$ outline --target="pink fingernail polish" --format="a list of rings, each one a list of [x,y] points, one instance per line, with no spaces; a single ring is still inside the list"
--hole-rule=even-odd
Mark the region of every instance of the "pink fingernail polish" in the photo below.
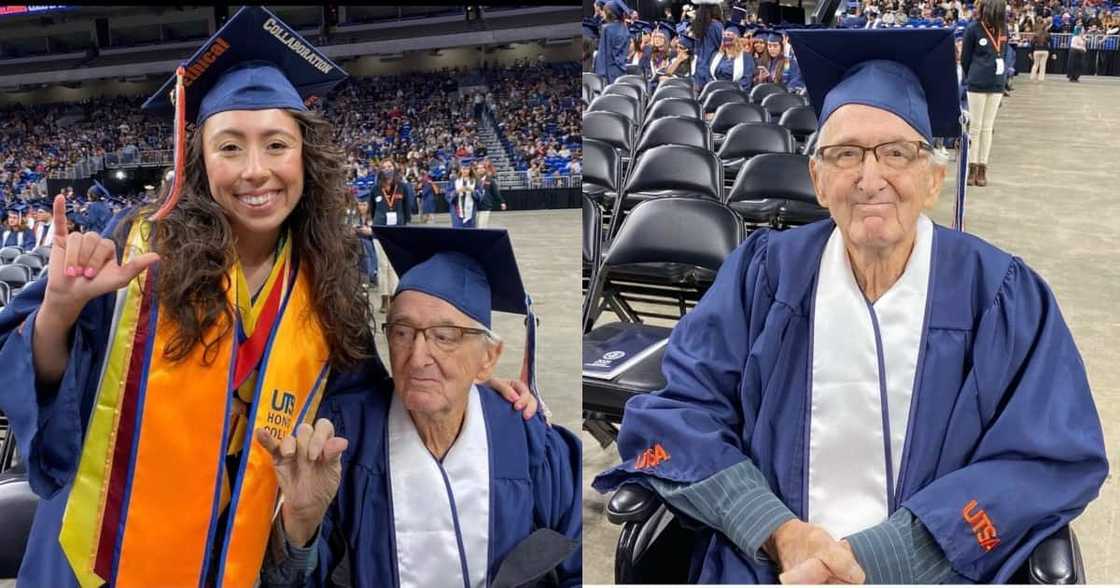
[[[68,266],[65,271],[66,275],[70,277],[76,277],[77,273],[76,270],[77,269],[72,266]]]
[[[84,274],[86,278],[92,278],[96,275],[96,271],[91,267],[87,267],[85,270]]]

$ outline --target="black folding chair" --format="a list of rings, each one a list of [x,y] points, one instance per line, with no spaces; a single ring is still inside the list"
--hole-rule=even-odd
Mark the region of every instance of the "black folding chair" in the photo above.
[[[630,96],[618,94],[603,94],[592,101],[588,108],[588,112],[600,111],[613,112],[621,115],[625,117],[634,125],[640,124],[641,120],[641,109],[638,100]]]
[[[754,227],[769,227],[781,230],[829,218],[828,210],[819,205],[809,173],[808,165],[809,157],[803,154],[760,154],[750,159],[741,169],[728,197],[728,205],[742,217],[749,231]]]
[[[727,133],[736,125],[747,122],[770,122],[769,114],[759,105],[747,103],[730,102],[717,108],[709,123],[713,136],[713,143],[716,150],[720,147]]]
[[[743,240],[741,221],[727,206],[713,200],[671,197],[647,201],[635,207],[610,245],[587,295],[584,320],[585,347],[607,342],[624,330],[640,331],[655,339],[669,336],[670,328],[642,323],[642,315],[677,320],[687,312],[710,286],[723,260]],[[633,395],[657,390],[665,384],[659,367],[663,351],[657,351],[609,381],[585,376],[583,382],[585,428],[606,446],[614,439],[626,400]],[[634,304],[670,305],[676,310],[673,314],[638,313]],[[594,326],[604,307],[611,308],[622,321]],[[656,276],[660,279],[641,280],[642,276]]]
[[[668,84],[662,82],[654,92],[651,98],[651,104],[652,104],[664,99],[675,98],[679,98],[691,100],[697,99],[690,85]]]
[[[680,87],[689,89],[691,91],[693,88],[692,78],[688,77],[669,77],[658,82],[658,89],[669,87]]]
[[[731,103],[748,103],[746,95],[741,90],[737,89],[718,89],[708,94],[706,98],[702,99],[703,107],[703,111],[705,115],[713,114],[720,106]]]
[[[8,265],[0,266],[0,282],[5,282],[10,288],[13,296],[29,282],[33,279],[33,275],[31,268],[23,265],[14,265]]]
[[[640,137],[634,150],[635,157],[640,157],[641,153],[647,149],[661,145],[687,145],[711,150],[711,134],[707,124],[696,118],[681,116],[666,116],[650,122]]]
[[[587,294],[591,284],[594,280],[601,257],[603,228],[602,209],[599,204],[584,194],[582,200],[583,239],[582,243],[583,273],[583,283],[584,307],[588,304]],[[586,315],[586,307],[581,315]]]
[[[637,484],[624,484],[610,498],[607,508],[608,520],[623,527],[615,551],[615,584],[690,584],[691,557],[697,542],[702,539],[695,521],[682,521],[681,516],[670,511],[655,492]],[[1011,584],[1086,584],[1084,565],[1078,541],[1071,527],[1066,524],[1034,548],[1028,559],[1011,579]]]
[[[13,246],[9,246],[7,247],[0,248],[0,265],[4,265],[13,263],[14,259],[24,252],[21,248]]]
[[[583,138],[588,139],[595,139],[603,142],[620,151],[623,158],[628,158],[632,150],[634,138],[634,127],[631,120],[619,113],[604,111],[590,111],[583,114]]]
[[[41,271],[45,265],[41,257],[32,253],[24,253],[17,257],[13,261],[14,264],[18,264],[26,266],[32,269],[36,275],[40,269]]]
[[[645,108],[645,96],[641,89],[634,86],[616,81],[615,83],[611,84],[604,89],[602,95],[622,95],[631,97],[638,101],[640,110]]]
[[[703,104],[709,95],[717,91],[724,90],[736,90],[741,91],[741,87],[739,83],[731,80],[710,80],[701,90],[699,101]]]
[[[714,153],[705,148],[682,145],[661,145],[646,149],[634,160],[624,182],[624,187],[613,209],[608,239],[615,235],[623,218],[634,205],[645,200],[673,196],[681,196],[722,200],[722,168]]]
[[[742,123],[732,128],[725,137],[718,152],[724,172],[725,190],[729,193],[742,166],[754,156],[766,153],[795,153],[795,141],[788,129],[774,123]]]
[[[583,72],[582,77],[582,82],[596,95],[600,94],[607,84],[606,79],[599,75],[592,72]]]
[[[772,119],[779,120],[783,113],[788,110],[796,107],[805,106],[805,100],[800,96],[787,93],[776,93],[766,97],[761,103],[761,106],[769,112]]]
[[[683,116],[698,119],[702,118],[700,105],[695,100],[682,98],[666,98],[653,102],[645,118],[644,126],[648,126],[652,121],[669,116]]]
[[[11,296],[11,290],[9,285],[5,282],[0,282],[0,307],[4,307],[10,302]]]
[[[753,87],[750,92],[750,102],[754,104],[761,104],[766,97],[775,94],[787,93],[783,87],[777,84],[771,83],[762,83]]]
[[[818,123],[816,114],[813,108],[808,106],[796,106],[785,111],[779,120],[778,124],[790,130],[797,142],[800,153],[801,152],[810,135],[818,130]]]
[[[51,247],[50,245],[46,245],[35,248],[32,253],[39,256],[43,261],[46,265],[49,261]]]

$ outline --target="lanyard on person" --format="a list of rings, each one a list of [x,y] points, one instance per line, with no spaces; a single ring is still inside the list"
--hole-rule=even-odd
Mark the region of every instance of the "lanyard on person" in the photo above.
[[[402,197],[395,189],[396,185],[391,185],[388,191],[382,186],[382,194],[386,203],[387,208],[391,210],[395,207],[396,202]]]
[[[981,25],[983,29],[985,34],[989,40],[992,44],[996,52],[997,56],[1002,56],[1002,49],[1000,45],[997,41],[992,35],[985,23],[981,21]],[[1001,36],[999,37],[1002,41],[1006,37]]]

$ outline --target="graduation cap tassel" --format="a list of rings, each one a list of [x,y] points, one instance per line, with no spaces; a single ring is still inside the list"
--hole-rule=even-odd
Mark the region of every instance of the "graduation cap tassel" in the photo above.
[[[173,210],[180,198],[184,177],[186,141],[186,105],[184,79],[186,69],[180,65],[176,71],[176,85],[172,99],[175,105],[174,154],[174,175],[172,185],[163,205],[148,220],[155,221],[163,219]]]
[[[537,319],[533,310],[531,297],[527,294],[525,298],[526,314],[526,336],[525,351],[522,368],[521,379],[529,388],[540,404],[539,410],[547,422],[551,421],[552,414],[540,393],[536,376],[536,337]]]
[[[965,199],[967,184],[968,155],[970,136],[968,131],[969,121],[968,112],[962,111],[960,119],[961,126],[960,149],[958,160],[957,192],[955,201],[953,227],[962,233],[965,229],[964,225],[965,209]]]

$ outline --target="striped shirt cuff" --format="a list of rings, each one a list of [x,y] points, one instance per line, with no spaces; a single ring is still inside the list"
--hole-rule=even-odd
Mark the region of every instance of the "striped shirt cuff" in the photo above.
[[[659,495],[673,507],[696,520],[723,533],[744,553],[758,562],[769,561],[761,547],[782,523],[797,518],[772,491],[760,470],[748,459],[702,481],[693,483],[682,483],[650,478],[650,482]]]
[[[274,588],[293,586],[303,586],[314,571],[318,564],[318,545],[322,530],[321,524],[307,547],[293,545],[288,540],[282,521],[282,517],[278,516],[274,522],[261,572],[261,587]]]
[[[952,573],[951,565],[938,544],[922,523],[907,509],[901,508],[884,522],[846,538],[852,548],[857,560],[865,572],[868,584],[937,584],[948,578]]]

